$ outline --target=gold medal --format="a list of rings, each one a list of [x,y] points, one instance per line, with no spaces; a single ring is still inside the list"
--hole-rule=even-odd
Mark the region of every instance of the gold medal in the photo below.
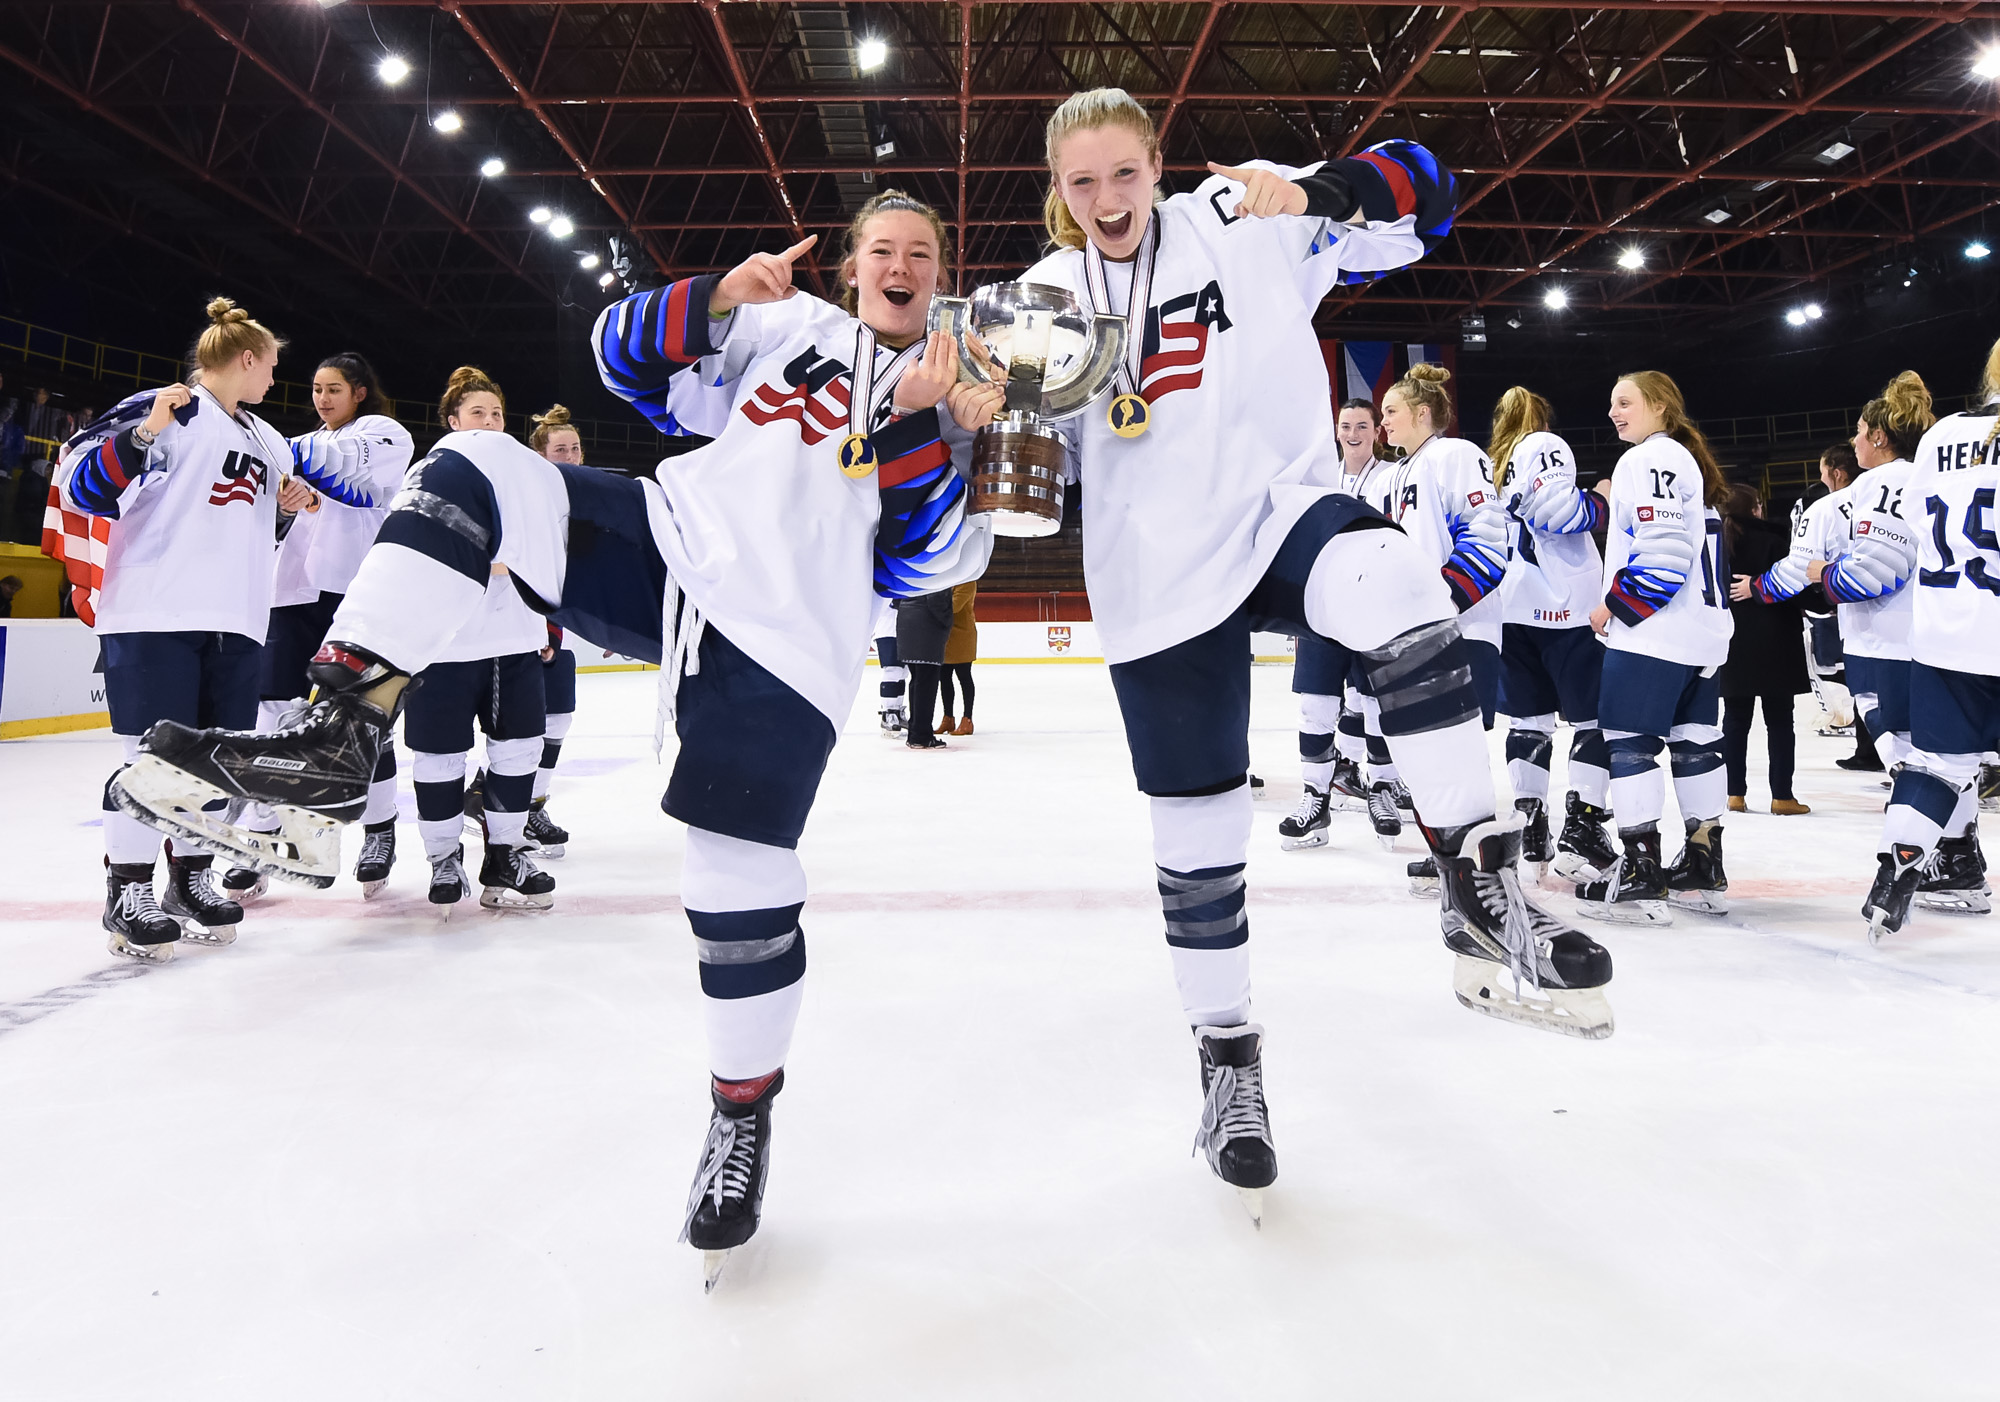
[[[1121,393],[1112,398],[1107,413],[1107,423],[1113,433],[1122,438],[1131,439],[1143,435],[1150,425],[1150,405],[1139,394]]]
[[[877,464],[877,455],[871,439],[866,435],[858,432],[848,434],[839,444],[838,459],[842,472],[850,478],[860,479],[875,471]]]

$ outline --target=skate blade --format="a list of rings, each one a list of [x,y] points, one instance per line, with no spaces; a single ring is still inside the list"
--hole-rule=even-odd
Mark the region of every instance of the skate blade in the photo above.
[[[272,805],[282,827],[278,833],[258,833],[228,822],[225,818],[201,811],[209,803],[228,800],[230,795],[153,755],[142,753],[112,780],[109,791],[118,808],[138,821],[263,873],[323,889],[332,885],[339,870],[339,825],[319,815],[286,805]]]
[[[1439,880],[1432,878],[1411,878],[1408,882],[1409,891],[1412,897],[1426,900],[1437,899],[1439,895]]]
[[[188,917],[176,917],[181,923],[183,941],[217,948],[232,945],[237,937],[236,925],[209,927]]]
[[[361,883],[362,895],[364,900],[372,900],[382,892],[387,887],[387,877],[379,880],[366,881]]]
[[[1863,911],[1868,920],[1867,939],[1870,947],[1877,947],[1882,943],[1883,935],[1894,932],[1887,929],[1888,913],[1878,908],[1869,907]]]
[[[135,943],[119,932],[112,930],[107,946],[109,952],[119,957],[143,964],[164,964],[175,959],[178,940],[149,945]]]
[[[1400,834],[1389,834],[1378,831],[1376,835],[1378,843],[1383,851],[1395,852],[1396,837]]]
[[[1255,1188],[1237,1187],[1236,1191],[1255,1228],[1261,1230],[1263,1208],[1264,1188]]]
[[[730,1253],[728,1249],[703,1251],[704,1296],[712,1294],[718,1284]]]
[[[553,894],[533,895],[518,892],[510,888],[489,886],[484,888],[480,897],[480,904],[483,908],[502,911],[547,911],[553,906]]]
[[[1601,1040],[1610,1037],[1616,1028],[1613,1014],[1602,988],[1573,990],[1514,988],[1512,974],[1492,961],[1458,954],[1454,974],[1454,993],[1460,1003],[1470,1010],[1505,1021],[1582,1039]]]
[[[1281,849],[1287,851],[1304,850],[1327,845],[1329,839],[1326,831],[1322,830],[1296,838],[1281,837]]]
[[[1575,853],[1558,852],[1549,865],[1556,878],[1579,885],[1609,880],[1609,869],[1599,869]]]
[[[549,859],[562,859],[566,854],[566,844],[556,844],[552,845],[537,845],[533,848],[538,856]]]
[[[1728,914],[1729,907],[1725,893],[1709,891],[1670,892],[1669,900],[1674,908],[1698,914],[1719,917]]]
[[[1972,892],[1918,892],[1914,902],[1923,909],[1951,914],[1988,914],[1991,909],[1990,899],[1983,894]]]
[[[1579,911],[1586,917],[1606,923],[1636,926],[1671,926],[1674,922],[1668,902],[1654,900],[1619,902],[1602,902],[1579,898]]]

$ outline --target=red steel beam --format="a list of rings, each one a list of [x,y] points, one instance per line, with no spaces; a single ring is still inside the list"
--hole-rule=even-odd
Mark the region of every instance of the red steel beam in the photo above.
[[[972,58],[971,37],[974,5],[971,0],[962,0],[959,7],[960,29],[960,72],[957,180],[957,255],[961,260],[967,256],[969,157],[969,127],[971,102]],[[954,291],[961,296],[964,291],[964,269],[960,267],[954,270]]]
[[[1349,156],[1375,121],[1396,102],[1449,35],[1477,5],[1470,0],[1462,0],[1452,7],[1449,15],[1440,19],[1417,54],[1410,61],[1388,91],[1376,100],[1370,110],[1354,126],[1336,154],[1339,158]]]
[[[719,0],[697,0],[709,16],[726,68],[739,96],[743,111],[766,163],[766,174],[793,231],[794,241],[802,241],[806,236],[806,230],[785,183],[784,173],[761,118],[757,102],[727,29]],[[825,251],[816,247],[806,254],[808,270],[817,291],[824,292],[825,286],[817,254]]]
[[[1206,55],[1208,47],[1226,4],[1226,0],[1210,0],[1203,22],[1174,91],[1168,99],[1168,106],[1159,123],[1157,139],[1163,151],[1170,130],[1183,105],[1187,102],[1190,85]]]
[[[1759,14],[1850,16],[1883,18],[1933,18],[1954,21],[1970,18],[2000,18],[2000,5],[1990,0],[1760,0],[1753,6],[1746,0],[1556,0],[1467,0],[1466,7],[1535,11],[1589,9],[1615,11],[1678,12],[1701,10],[1718,14],[1733,9],[1753,10]],[[1428,9],[1437,6],[1439,0],[1234,0],[1234,3],[1319,8]],[[447,0],[360,0],[373,8],[432,8]],[[1013,8],[1029,5],[1076,5],[1076,0],[973,0],[978,5]],[[521,8],[527,0],[449,0],[473,8]],[[606,0],[538,0],[544,7],[587,6],[602,10]],[[709,0],[646,0],[655,4],[709,5]]]

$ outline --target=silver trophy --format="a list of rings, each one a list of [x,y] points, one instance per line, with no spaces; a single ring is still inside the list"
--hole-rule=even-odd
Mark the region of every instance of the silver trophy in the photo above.
[[[1067,438],[1051,424],[1078,415],[1112,385],[1123,361],[1128,329],[1125,317],[1092,314],[1067,290],[1030,282],[980,286],[970,298],[934,296],[928,314],[928,330],[949,333],[960,348],[960,380],[1005,385],[1005,405],[995,422],[980,429],[974,440],[969,514],[984,519],[997,535],[1032,537],[1054,534],[1061,526]]]

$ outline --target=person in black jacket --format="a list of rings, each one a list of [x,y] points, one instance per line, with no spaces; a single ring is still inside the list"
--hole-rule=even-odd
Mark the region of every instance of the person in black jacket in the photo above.
[[[1738,602],[1731,597],[1735,629],[1721,675],[1725,761],[1730,811],[1746,811],[1747,745],[1756,706],[1762,702],[1769,755],[1772,814],[1801,815],[1811,810],[1795,798],[1792,786],[1795,756],[1794,697],[1809,690],[1799,600],[1763,603],[1754,595]],[[1782,525],[1765,519],[1763,497],[1754,487],[1734,485],[1723,505],[1725,542],[1729,572],[1754,578],[1787,556],[1791,533]]]

